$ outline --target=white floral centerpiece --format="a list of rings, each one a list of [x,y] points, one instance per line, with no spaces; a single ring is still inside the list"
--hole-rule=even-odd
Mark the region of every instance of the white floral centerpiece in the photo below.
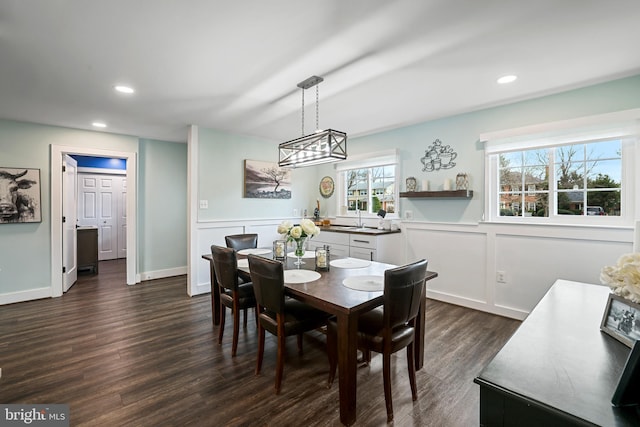
[[[283,235],[283,238],[286,238],[287,242],[295,242],[296,244],[295,255],[300,258],[303,256],[305,251],[304,246],[306,239],[316,236],[320,233],[320,229],[310,219],[302,219],[299,225],[294,226],[290,221],[284,221],[278,226],[277,231],[278,233]],[[298,262],[302,263],[299,259]]]
[[[613,293],[631,301],[636,303],[640,303],[640,253],[623,254],[617,261],[616,265],[603,267],[601,271],[600,278],[601,283],[607,285],[612,289]]]

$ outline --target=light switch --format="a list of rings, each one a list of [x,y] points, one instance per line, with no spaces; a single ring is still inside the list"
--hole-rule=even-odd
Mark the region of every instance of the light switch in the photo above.
[[[200,209],[208,209],[208,200],[200,200],[199,205],[200,205]]]

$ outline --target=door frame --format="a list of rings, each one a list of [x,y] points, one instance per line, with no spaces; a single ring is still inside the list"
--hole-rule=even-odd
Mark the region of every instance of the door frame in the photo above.
[[[51,297],[58,297],[63,295],[62,264],[62,159],[63,154],[76,155],[82,155],[113,158],[121,158],[126,160],[127,194],[126,198],[127,228],[126,238],[127,246],[126,271],[126,285],[133,285],[139,282],[136,269],[137,263],[137,208],[136,204],[137,196],[137,153],[105,150],[99,149],[57,145],[52,144],[50,161],[51,179],[51,281]]]

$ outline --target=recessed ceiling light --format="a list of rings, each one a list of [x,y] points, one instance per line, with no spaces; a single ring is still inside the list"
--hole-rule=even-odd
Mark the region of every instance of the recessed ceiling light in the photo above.
[[[95,127],[102,128],[106,128],[107,126],[106,124],[102,122],[96,122],[98,121],[94,122],[91,124]]]
[[[518,76],[514,75],[506,75],[501,77],[497,80],[497,83],[501,84],[505,84],[510,83],[516,80]]]
[[[116,91],[127,94],[132,94],[136,91],[134,89],[128,86],[122,85],[118,85],[114,86],[114,88]]]

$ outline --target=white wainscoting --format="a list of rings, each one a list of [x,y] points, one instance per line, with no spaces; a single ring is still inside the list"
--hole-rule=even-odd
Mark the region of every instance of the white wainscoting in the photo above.
[[[557,279],[599,284],[600,268],[614,264],[620,255],[633,251],[634,227],[616,227],[537,226],[527,225],[486,223],[473,224],[435,223],[414,221],[401,223],[402,231],[393,242],[397,249],[392,263],[400,264],[424,258],[428,260],[428,269],[437,272],[440,276],[428,282],[427,295],[431,298],[517,319],[524,319]],[[209,253],[211,244],[225,245],[224,236],[232,234],[258,233],[258,247],[270,247],[273,241],[279,237],[276,230],[282,219],[206,222],[197,223],[197,252],[190,261],[197,267],[195,280],[191,282],[192,295],[210,292],[209,264],[200,256]],[[506,283],[497,283],[496,271],[505,272]]]
[[[211,253],[211,245],[215,245],[226,246],[225,240],[225,236],[236,234],[254,233],[258,234],[258,247],[271,247],[273,241],[280,237],[277,233],[277,226],[281,223],[282,219],[269,219],[267,220],[252,220],[201,222],[197,223],[197,253],[193,255],[191,262],[196,266],[195,283],[191,282],[191,295],[197,295],[210,292],[211,288],[210,271],[209,262],[203,259],[202,255]]]
[[[633,251],[634,228],[543,226],[486,223],[474,224],[438,224],[419,222],[405,222],[402,226],[406,242],[407,263],[422,258],[429,260],[428,270],[437,271],[440,276],[428,283],[427,294],[431,298],[523,320],[556,280],[563,279],[598,284],[600,271],[603,266],[613,264],[621,254]],[[504,272],[506,283],[497,283],[496,271]]]

